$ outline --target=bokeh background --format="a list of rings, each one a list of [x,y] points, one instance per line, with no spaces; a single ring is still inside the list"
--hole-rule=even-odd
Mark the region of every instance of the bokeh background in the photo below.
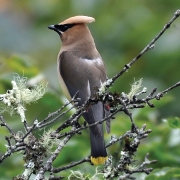
[[[64,1],[60,0],[20,0],[16,1],[10,0],[0,0],[0,94],[5,93],[7,89],[11,89],[11,81],[14,73],[28,77],[30,80],[29,84],[33,85],[40,80],[45,79],[48,83],[48,90],[45,96],[36,103],[27,106],[27,119],[29,124],[36,119],[41,120],[48,115],[48,113],[56,110],[63,104],[65,99],[60,88],[56,72],[56,58],[61,45],[60,39],[56,33],[47,28],[49,25],[58,23],[71,16],[78,15],[85,15],[94,17],[96,22],[88,25],[91,31],[98,49],[106,64],[108,77],[111,77],[120,71],[124,65],[134,58],[161,30],[165,24],[170,20],[174,13],[180,6],[179,1],[163,0],[153,0],[149,1],[141,0],[132,1],[122,0],[68,0]],[[150,154],[149,158],[159,160],[152,167],[158,171],[158,168],[167,172],[170,179],[178,179],[180,176],[176,171],[180,164],[180,129],[169,126],[168,119],[172,119],[180,116],[180,89],[176,88],[159,101],[153,100],[152,102],[156,107],[152,109],[148,107],[143,109],[133,110],[133,116],[138,126],[146,123],[148,130],[150,127],[153,131],[146,140],[144,140],[138,150],[137,157],[137,164],[141,162],[148,151]],[[180,80],[180,17],[173,24],[157,42],[154,49],[148,52],[133,65],[130,70],[118,79],[111,90],[112,91],[129,93],[130,85],[136,80],[143,78],[143,86],[147,87],[149,92],[155,87],[162,91]],[[77,136],[71,140],[54,164],[57,168],[73,161],[79,160],[89,154],[90,150],[88,139],[90,138],[87,129],[81,136]],[[20,154],[17,154],[5,160],[0,166],[0,179],[12,179],[12,177],[23,172],[23,161]],[[112,123],[112,134],[119,136],[131,127],[129,120],[123,113],[119,113],[116,118]],[[22,130],[22,125],[18,116],[11,116],[5,113],[5,119],[16,132]],[[0,127],[0,155],[7,149],[3,145],[7,143],[4,138],[8,133],[5,128]],[[115,162],[120,155],[121,144],[116,144],[108,149],[109,153],[113,155]],[[80,170],[87,174],[94,174],[95,168],[86,163],[86,165],[75,167],[74,170]],[[70,173],[68,169],[67,171],[60,174],[67,177]],[[110,135],[105,135],[107,143],[110,139]],[[143,174],[138,179],[146,178]],[[70,114],[60,120],[66,119]],[[55,128],[58,124],[51,125]],[[155,180],[155,175],[150,176]],[[163,169],[165,166],[170,168]],[[41,130],[38,135],[42,134]]]

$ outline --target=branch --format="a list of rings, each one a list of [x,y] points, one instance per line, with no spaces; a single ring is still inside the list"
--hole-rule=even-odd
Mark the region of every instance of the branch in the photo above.
[[[170,29],[171,24],[180,16],[180,9],[178,9],[174,14],[174,15],[171,20],[167,23],[165,25],[163,28],[155,37],[140,53],[127,64],[124,66],[123,70],[122,70],[117,74],[111,78],[108,82],[107,84],[106,82],[106,88],[109,88],[120,76],[126,72],[127,72],[128,68],[129,70],[133,64],[143,55],[148,51],[154,48],[155,45],[154,44],[164,33],[169,27]]]
[[[42,128],[52,123],[54,123],[54,122],[65,114],[69,112],[71,109],[75,108],[77,101],[78,103],[78,97],[77,99],[78,93],[78,91],[71,100],[72,101],[67,101],[61,108],[54,112],[49,114],[48,116],[37,125],[37,128]],[[71,108],[60,114],[61,111],[65,109],[68,105],[71,105],[69,104],[74,104]],[[50,122],[47,122],[48,121]]]

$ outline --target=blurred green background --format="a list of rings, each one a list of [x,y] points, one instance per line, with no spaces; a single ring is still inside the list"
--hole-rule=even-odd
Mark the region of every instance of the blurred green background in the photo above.
[[[57,34],[47,28],[49,25],[58,23],[71,16],[78,15],[85,15],[94,17],[96,22],[88,25],[91,31],[98,49],[106,64],[108,77],[111,77],[120,71],[124,65],[134,58],[160,31],[173,15],[173,14],[180,6],[179,1],[163,0],[153,0],[149,1],[145,0],[134,0],[130,1],[124,0],[68,0],[64,1],[60,0],[20,0],[16,1],[10,0],[0,0],[0,94],[5,93],[7,89],[11,89],[11,82],[14,72],[30,78],[29,84],[32,85],[40,80],[45,79],[48,83],[48,90],[45,96],[36,103],[27,106],[27,119],[29,124],[36,119],[41,120],[48,115],[48,113],[56,110],[64,103],[65,99],[60,88],[56,71],[56,59],[61,43]],[[158,162],[151,166],[157,171],[165,167],[169,167],[163,171],[169,173],[169,179],[176,179],[180,178],[179,168],[174,169],[180,165],[180,129],[176,128],[172,129],[168,124],[167,118],[180,117],[180,90],[177,88],[170,92],[160,101],[152,101],[156,107],[152,109],[148,107],[142,109],[134,110],[133,115],[139,127],[146,122],[148,130],[150,127],[153,131],[146,140],[144,140],[138,150],[137,158],[137,164],[141,162],[148,151],[150,154],[149,159],[157,159]],[[128,93],[130,89],[130,85],[136,80],[143,78],[143,86],[147,87],[149,92],[155,87],[162,91],[180,80],[180,17],[173,24],[157,42],[154,49],[148,52],[133,65],[130,70],[117,80],[111,91],[124,92]],[[68,144],[67,148],[64,149],[54,164],[57,168],[73,161],[79,160],[89,154],[90,150],[88,139],[89,139],[89,132],[84,130],[81,136],[76,135]],[[20,154],[17,154],[5,160],[0,166],[0,179],[10,179],[14,176],[23,172],[23,161]],[[123,113],[119,113],[116,118],[112,123],[112,134],[119,136],[131,127],[129,120]],[[5,113],[5,119],[16,132],[22,129],[22,125],[18,116],[10,116]],[[8,134],[5,128],[0,127],[0,155],[6,150],[4,136]],[[94,173],[96,168],[87,164],[82,166],[78,166],[73,169],[89,174]],[[120,144],[117,144],[107,149],[117,162],[119,156]],[[68,170],[60,174],[66,176],[70,173]],[[105,135],[107,143],[110,139],[110,135]],[[143,174],[138,179],[146,178]],[[152,175],[152,179],[156,179],[156,175]],[[60,119],[61,122],[69,116]],[[151,175],[147,178],[151,179]]]

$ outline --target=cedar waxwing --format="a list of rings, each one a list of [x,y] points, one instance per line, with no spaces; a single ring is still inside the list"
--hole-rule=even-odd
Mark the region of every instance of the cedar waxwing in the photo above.
[[[59,53],[57,60],[57,68],[60,81],[60,84],[65,95],[69,101],[78,91],[78,96],[80,100],[78,104],[80,106],[84,104],[86,100],[92,97],[95,92],[96,92],[95,87],[101,87],[102,83],[105,82],[107,77],[105,67],[102,59],[99,53],[96,48],[93,38],[86,24],[95,21],[95,19],[91,17],[83,16],[76,16],[68,19],[58,24],[54,25],[50,25],[48,28],[57,32],[60,36],[62,42],[62,46]],[[104,141],[103,128],[103,124],[98,124],[98,125],[90,127],[91,155],[91,162],[95,165],[104,164],[107,158],[107,154]],[[89,124],[91,124],[101,120],[109,115],[109,109],[101,101],[87,109],[87,112],[83,114],[85,121]],[[110,123],[108,120],[106,123],[108,134],[110,131]]]

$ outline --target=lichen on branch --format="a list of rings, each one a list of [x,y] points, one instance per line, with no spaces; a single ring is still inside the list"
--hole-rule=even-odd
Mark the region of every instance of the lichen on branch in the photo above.
[[[7,91],[5,94],[0,94],[0,100],[2,105],[3,103],[3,107],[1,107],[0,114],[1,114],[6,111],[7,112],[12,115],[13,114],[18,114],[20,117],[22,122],[26,121],[25,114],[26,108],[26,104],[29,104],[35,102],[39,99],[45,94],[47,85],[45,83],[41,83],[37,85],[32,88],[31,89],[27,87],[27,78],[25,77],[21,77],[17,74],[15,74],[12,81],[11,80],[12,88],[13,89]]]

